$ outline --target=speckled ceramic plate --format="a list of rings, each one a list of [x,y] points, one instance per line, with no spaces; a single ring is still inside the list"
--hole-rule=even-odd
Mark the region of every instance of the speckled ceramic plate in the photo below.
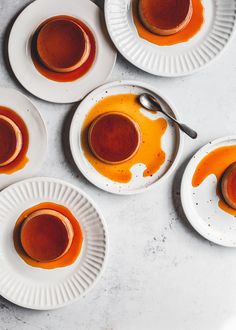
[[[93,89],[105,81],[111,72],[116,60],[116,52],[104,27],[104,20],[102,16],[101,11],[95,4],[88,0],[35,0],[22,11],[16,20],[12,28],[9,39],[9,47],[8,47],[10,63],[14,73],[19,81],[26,89],[39,98],[56,103],[69,103],[78,101]],[[58,15],[65,15],[77,17],[86,23],[94,33],[97,44],[97,53],[95,62],[89,71],[82,77],[72,82],[58,82],[48,79],[39,73],[32,62],[30,49],[31,39],[35,31],[42,22],[51,17]]]
[[[46,154],[47,148],[47,133],[45,124],[39,112],[29,99],[22,94],[17,91],[12,89],[0,88],[0,106],[4,106],[9,108],[17,112],[24,121],[28,129],[29,135],[29,145],[27,153],[27,156],[29,160],[24,168],[11,174],[0,174],[0,190],[13,183],[20,180],[25,179],[34,175],[40,168],[44,160]]]
[[[0,195],[0,294],[11,302],[24,307],[34,309],[45,310],[58,308],[69,304],[75,301],[85,294],[90,290],[100,277],[103,269],[107,253],[107,235],[104,221],[102,216],[97,207],[86,194],[77,188],[67,183],[57,179],[47,178],[37,178],[26,180],[13,185],[5,189]],[[14,247],[13,238],[13,231],[16,221],[23,211],[35,205],[47,201],[57,203],[67,207],[79,221],[81,226],[84,238],[82,250],[77,260],[70,266],[50,270],[32,267],[25,263],[18,255]]]
[[[231,247],[236,247],[236,224],[235,217],[223,211],[218,205],[219,199],[216,193],[217,180],[215,175],[211,175],[206,178],[199,187],[196,188],[192,186],[192,179],[196,168],[202,159],[210,152],[218,148],[223,146],[236,145],[236,136],[231,136],[227,137],[221,138],[209,143],[198,151],[190,161],[184,173],[181,188],[181,198],[184,211],[190,223],[202,236],[211,241],[218,244]]]
[[[205,21],[200,31],[191,39],[187,42],[181,43],[171,46],[159,46],[151,43],[139,37],[135,26],[132,19],[131,6],[132,0],[105,0],[105,17],[108,30],[113,41],[120,53],[133,64],[143,70],[155,75],[172,77],[185,75],[193,73],[204,67],[219,55],[228,43],[232,36],[235,29],[236,13],[236,0],[202,0],[205,10]]]
[[[164,108],[172,115],[178,118],[177,114],[174,108],[165,97],[161,95],[150,86],[136,81],[117,81],[102,86],[90,93],[80,104],[77,109],[73,118],[70,131],[70,144],[73,157],[78,168],[88,180],[98,187],[109,192],[117,194],[134,194],[143,192],[154,185],[159,183],[166,178],[173,172],[179,160],[183,144],[183,136],[180,134],[179,129],[168,122],[167,130],[162,138],[162,147],[166,154],[166,160],[159,170],[152,177],[143,177],[143,172],[145,169],[145,165],[138,164],[132,167],[132,180],[128,183],[118,183],[113,181],[99,173],[88,161],[84,154],[81,143],[81,130],[87,114],[95,104],[106,96],[120,94],[140,94],[146,92],[151,93],[157,97]],[[160,113],[151,114],[140,107],[146,116],[151,116],[152,119],[161,118],[167,118]]]

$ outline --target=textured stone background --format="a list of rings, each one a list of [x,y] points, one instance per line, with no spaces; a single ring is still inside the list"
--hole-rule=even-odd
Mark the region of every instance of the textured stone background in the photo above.
[[[15,88],[29,96],[39,109],[47,124],[49,135],[49,148],[46,161],[38,175],[55,176],[77,185],[86,191],[99,205],[105,216],[108,226],[110,241],[109,259],[103,276],[95,288],[83,299],[71,306],[56,311],[44,312],[31,311],[15,306],[0,297],[0,329],[34,330],[38,329],[77,330],[121,330],[236,330],[236,250],[217,246],[200,237],[190,226],[182,213],[179,198],[179,187],[180,179],[187,161],[198,148],[209,141],[218,137],[235,133],[236,121],[236,38],[234,38],[222,57],[202,72],[189,77],[173,79],[158,78],[145,73],[135,68],[120,56],[110,80],[123,79],[133,79],[147,82],[156,87],[174,103],[185,122],[189,123],[199,131],[200,135],[198,140],[194,142],[186,139],[182,160],[177,170],[171,178],[153,190],[138,196],[121,197],[108,194],[99,190],[86,181],[68,159],[67,135],[60,132],[65,131],[75,108],[74,106],[49,104],[33,97],[17,83],[7,65],[6,56],[7,36],[11,22],[17,13],[31,1],[27,0],[0,0],[0,80],[2,86]]]

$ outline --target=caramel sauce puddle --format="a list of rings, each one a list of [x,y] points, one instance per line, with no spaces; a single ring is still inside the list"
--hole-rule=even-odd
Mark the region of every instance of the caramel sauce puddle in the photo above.
[[[29,134],[26,125],[21,117],[14,111],[9,108],[1,106],[0,107],[0,115],[3,115],[11,119],[19,128],[21,132],[22,136],[22,142],[23,142],[21,150],[19,154],[16,159],[12,162],[5,166],[0,167],[0,174],[7,174],[9,175],[22,169],[25,167],[29,160],[26,155],[28,150],[29,144]]]
[[[34,206],[22,213],[16,222],[13,234],[13,239],[15,248],[19,256],[29,265],[33,267],[48,269],[53,269],[68,266],[74,263],[80,253],[82,246],[83,240],[83,236],[81,228],[79,223],[72,213],[65,207],[51,202],[45,202],[47,203],[42,203]],[[67,253],[60,258],[54,261],[48,262],[42,262],[36,261],[30,258],[25,252],[21,244],[20,238],[20,234],[21,226],[26,217],[32,213],[38,210],[42,210],[43,209],[48,209],[55,210],[62,214],[68,218],[73,228],[74,234],[73,240],[70,248]]]
[[[192,0],[193,8],[193,13],[189,23],[186,27],[175,34],[167,36],[156,35],[148,30],[142,23],[139,17],[138,8],[138,0],[133,0],[132,4],[132,8],[133,20],[136,27],[138,33],[140,37],[152,43],[162,46],[168,46],[184,42],[186,42],[199,32],[204,22],[204,8],[201,0]]]
[[[144,177],[152,176],[154,174],[158,171],[165,161],[166,157],[165,153],[162,149],[161,140],[167,128],[167,121],[163,118],[152,120],[145,116],[141,111],[141,107],[137,99],[137,95],[131,94],[120,94],[118,95],[108,96],[97,103],[90,111],[85,119],[82,129],[81,136],[82,148],[85,156],[90,163],[99,173],[115,182],[128,183],[132,178],[131,168],[135,165],[141,163],[147,166],[143,174]],[[101,115],[112,111],[124,113],[131,117],[139,126],[142,134],[142,139],[140,147],[134,157],[124,163],[111,165],[110,164],[106,164],[96,158],[90,150],[88,142],[88,131],[90,126],[94,119]]]
[[[196,187],[200,186],[203,181],[210,175],[214,174],[217,179],[217,184],[216,193],[219,198],[219,202],[218,204],[221,209],[226,212],[232,215],[236,216],[236,210],[235,210],[226,204],[222,196],[221,191],[219,187],[222,175],[229,166],[236,161],[236,144],[231,146],[226,146],[218,148],[214,150],[204,157],[199,164],[196,169],[192,179],[192,187]]]

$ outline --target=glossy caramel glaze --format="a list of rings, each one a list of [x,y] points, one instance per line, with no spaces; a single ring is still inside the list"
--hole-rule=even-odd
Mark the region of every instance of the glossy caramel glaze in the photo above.
[[[0,116],[0,167],[5,166],[9,164],[16,159],[19,154],[22,147],[22,135],[18,126],[8,117],[1,115]]]
[[[16,158],[10,163],[4,166],[0,166],[0,174],[11,174],[20,170],[25,167],[25,166],[28,162],[28,159],[26,155],[28,150],[29,142],[29,135],[28,130],[22,118],[14,111],[6,107],[0,106],[0,115],[7,117],[14,122],[19,129],[21,133],[21,137],[22,139],[21,144],[22,144],[19,152]],[[15,142],[15,137],[11,134],[4,138],[4,131],[1,131],[1,128],[3,128],[0,123],[0,149],[3,150],[5,149],[6,145],[11,146],[10,149],[14,148]],[[6,137],[8,141],[4,141]],[[10,141],[12,137],[13,141]]]
[[[70,247],[73,237],[73,229],[69,220],[65,216],[58,212],[53,210],[43,209],[34,212],[27,217],[22,224],[20,238],[22,246],[27,255],[34,260],[44,262],[56,260],[66,253]]]
[[[141,163],[147,166],[142,176],[146,177],[151,176],[158,171],[165,161],[166,157],[161,145],[162,136],[163,136],[167,128],[167,121],[162,118],[152,120],[147,117],[141,112],[141,107],[135,94],[121,94],[107,97],[98,102],[89,112],[84,122],[81,134],[82,146],[85,156],[91,164],[99,173],[115,182],[128,183],[132,178],[131,168],[135,165]],[[140,129],[142,137],[140,146],[136,154],[130,159],[124,163],[111,165],[103,162],[97,159],[90,150],[88,140],[88,133],[91,123],[99,116],[105,113],[112,112],[120,112],[129,116],[136,122]]]
[[[52,17],[41,24],[34,34],[32,39],[31,46],[31,54],[32,60],[36,68],[39,72],[41,74],[47,78],[59,82],[69,82],[74,81],[80,78],[88,72],[94,63],[96,56],[96,45],[95,38],[92,32],[88,26],[77,18],[63,15],[61,16]],[[86,61],[78,68],[70,72],[56,72],[48,68],[41,61],[37,51],[37,40],[38,34],[42,26],[46,24],[52,20],[56,20],[54,18],[66,20],[70,20],[75,23],[81,26],[86,33],[89,39],[90,48],[90,52],[88,57]]]
[[[17,252],[22,259],[28,264],[33,267],[48,269],[52,269],[69,266],[75,262],[79,255],[82,247],[83,240],[83,236],[82,231],[80,225],[78,221],[71,212],[66,207],[50,202],[46,202],[34,206],[22,213],[16,222],[13,234],[14,245]],[[20,237],[21,233],[22,224],[29,215],[36,211],[46,209],[54,210],[60,213],[66,217],[70,222],[73,229],[74,236],[71,245],[69,249],[63,256],[56,260],[48,262],[41,262],[34,260],[27,255],[24,250],[22,246]]]
[[[230,165],[236,161],[236,144],[231,146],[226,146],[215,149],[204,157],[199,164],[196,169],[192,179],[192,183],[193,187],[198,187],[208,176],[212,174],[216,176],[218,182],[216,192],[219,198],[219,207],[226,212],[232,215],[236,216],[236,211],[227,204],[224,199],[221,193],[221,180],[222,176],[226,170]]]
[[[224,198],[224,199],[228,205],[234,209],[236,209],[236,163],[233,163],[227,168],[222,178],[221,183],[221,191]]]
[[[175,34],[186,26],[189,22],[192,16],[193,9],[192,8],[192,0],[154,0],[139,0],[139,15],[143,24],[147,29],[153,33],[161,35],[168,35]]]
[[[204,8],[201,0],[192,0],[192,6],[193,10],[191,18],[187,26],[178,32],[172,35],[157,35],[149,31],[143,24],[139,16],[138,8],[139,0],[132,0],[132,10],[134,23],[136,27],[138,33],[140,37],[154,44],[162,46],[168,46],[188,41],[198,33],[202,26],[204,22]]]
[[[112,112],[99,116],[91,125],[89,131],[89,144],[92,151],[97,158],[106,163],[121,163],[133,157],[137,151],[139,147],[140,143],[140,131],[138,125],[128,116],[118,112]]]
[[[56,18],[43,25],[38,34],[37,41],[37,48],[38,54],[44,65],[46,65],[50,70],[58,72],[70,72],[76,69],[82,65],[88,58],[90,50],[89,38],[81,26],[72,21],[72,20]]]

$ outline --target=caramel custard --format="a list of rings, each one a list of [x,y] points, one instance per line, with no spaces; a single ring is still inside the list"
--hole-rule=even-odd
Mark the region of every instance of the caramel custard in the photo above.
[[[14,245],[19,256],[28,264],[33,267],[48,269],[52,269],[69,266],[75,262],[81,251],[83,240],[83,234],[79,222],[74,216],[71,211],[64,206],[49,202],[45,202],[34,206],[28,209],[22,213],[16,222],[13,235]]]
[[[25,123],[21,117],[14,111],[6,107],[0,106],[0,174],[11,174],[20,170],[25,167],[28,162],[27,154],[29,143],[29,135],[27,127]]]
[[[229,167],[231,165],[236,162],[236,144],[231,146],[226,146],[215,149],[204,157],[199,164],[196,169],[192,179],[192,183],[193,187],[198,187],[209,175],[213,174],[216,176],[218,183],[216,188],[216,192],[219,198],[219,207],[224,211],[232,215],[236,216],[236,210],[231,207],[224,199],[222,195],[221,188],[221,179],[225,172]],[[231,198],[234,195],[230,193]],[[233,180],[229,182],[236,182]],[[235,176],[233,174],[232,178]],[[227,174],[226,177],[227,179]]]
[[[153,33],[160,35],[171,35],[176,33],[184,28],[189,22],[192,16],[193,11],[192,4],[192,0],[143,0],[139,0],[139,14],[142,22],[147,29]]]
[[[33,35],[31,43],[31,56],[35,67],[39,73],[48,79],[58,82],[69,82],[77,80],[87,73],[91,68],[95,61],[96,55],[96,43],[94,34],[85,23],[74,17],[64,15],[51,17],[41,24]],[[58,34],[57,28],[60,30]],[[69,32],[68,35],[65,31]]]
[[[37,41],[37,48],[38,54],[41,60],[50,70],[58,72],[70,72],[80,67],[85,63],[89,56],[90,50],[90,42],[87,34],[79,24],[68,19],[55,18],[55,19],[50,21],[43,25],[38,34]]]
[[[95,156],[103,162],[110,164],[116,164],[124,162],[128,160],[134,156],[138,150],[140,145],[141,137],[140,130],[137,124],[133,119],[126,115],[118,112],[109,112],[111,113],[104,114],[95,119],[91,125],[89,129],[89,136],[88,138],[90,147]]]
[[[43,209],[34,212],[27,217],[24,221],[22,225],[20,238],[22,246],[26,253],[30,257],[34,260],[42,262],[52,261],[57,259],[64,255],[69,249],[71,245],[73,237],[73,229],[69,220],[65,216],[60,213],[56,211],[47,209]]]
[[[83,124],[81,135],[81,142],[83,151],[86,158],[99,173],[115,182],[126,183],[132,179],[132,174],[131,170],[134,165],[143,164],[145,169],[143,171],[143,177],[149,177],[156,173],[165,162],[166,156],[161,144],[162,138],[167,128],[167,121],[163,118],[157,118],[153,120],[147,117],[142,111],[136,94],[119,94],[106,97],[95,104],[88,114]],[[140,129],[140,145],[137,151],[130,159],[118,164],[109,164],[97,158],[91,150],[88,139],[89,134],[89,130],[93,122],[102,115],[111,113],[112,112],[117,112],[125,115],[132,119]]]
[[[230,207],[236,210],[236,162],[235,162],[229,166],[225,172],[222,178],[221,185],[221,191],[225,201]]]
[[[19,128],[15,123],[14,121],[7,117],[2,115],[0,115],[0,167],[8,165],[16,159],[20,152],[22,147],[22,136],[21,132]]]
[[[201,0],[192,0],[192,14],[189,21],[187,25],[182,26],[180,30],[173,34],[167,35],[159,35],[150,30],[143,22],[140,17],[140,13],[142,9],[140,10],[141,4],[140,0],[132,0],[132,8],[133,20],[137,31],[140,37],[154,44],[161,46],[167,46],[174,45],[179,43],[186,42],[197,34],[201,28],[204,22],[204,8]],[[148,5],[155,7],[158,3],[162,3],[163,8],[171,2],[173,6],[173,1],[169,0],[147,0]],[[179,17],[177,9],[173,16]],[[165,21],[165,17],[163,15],[163,22]],[[172,14],[170,12],[168,15]],[[154,16],[151,12],[152,16]]]

